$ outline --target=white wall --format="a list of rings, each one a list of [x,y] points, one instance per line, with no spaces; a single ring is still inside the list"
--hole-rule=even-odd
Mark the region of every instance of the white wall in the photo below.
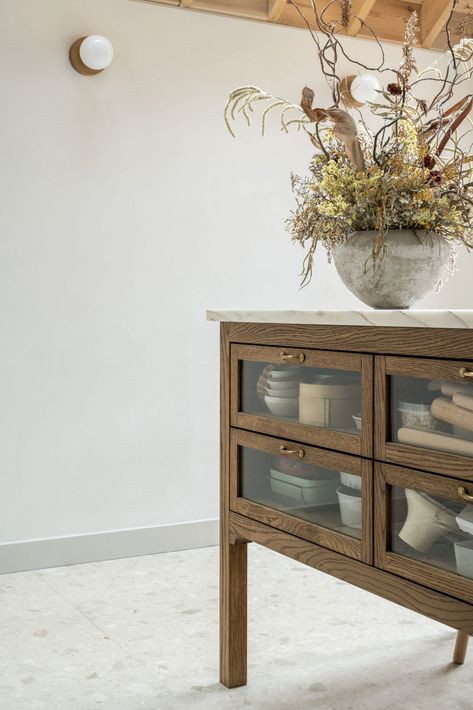
[[[328,99],[308,35],[303,31],[177,10],[125,0],[0,0],[2,109],[0,113],[1,160],[0,259],[0,403],[0,541],[5,542],[211,518],[217,516],[218,450],[218,326],[205,323],[205,307],[278,308],[330,308],[359,306],[321,256],[314,282],[302,292],[297,289],[302,252],[290,243],[282,222],[292,205],[289,172],[306,170],[312,147],[302,135],[283,136],[274,125],[265,139],[242,124],[236,141],[227,134],[221,114],[228,90],[249,82],[297,102],[303,85],[313,86],[322,106]],[[102,32],[113,41],[117,54],[112,66],[100,76],[85,79],[68,66],[68,47],[78,36]],[[473,307],[469,262],[463,259],[463,270],[438,295],[427,298],[421,307]],[[373,44],[358,39],[355,46],[359,56],[372,56]],[[389,46],[386,53],[397,61],[399,47]]]

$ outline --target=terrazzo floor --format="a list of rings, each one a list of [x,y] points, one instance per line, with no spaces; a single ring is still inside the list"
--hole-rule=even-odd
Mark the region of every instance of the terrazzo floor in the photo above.
[[[382,710],[389,709],[472,710],[473,651],[462,668],[450,664],[455,635],[452,630],[255,545],[250,546],[249,637],[249,686],[229,691],[218,684],[218,618],[217,547],[6,575],[0,576],[0,710],[201,710],[222,710],[241,708],[264,710]]]

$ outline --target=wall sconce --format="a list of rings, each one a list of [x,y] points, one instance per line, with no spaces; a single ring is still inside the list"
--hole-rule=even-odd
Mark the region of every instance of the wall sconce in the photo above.
[[[70,62],[74,69],[80,74],[88,76],[97,74],[104,70],[113,61],[113,45],[107,38],[99,35],[92,35],[80,38],[74,42],[70,48],[69,55]]]
[[[342,99],[346,106],[353,108],[362,106],[366,103],[370,103],[375,102],[381,89],[380,83],[377,77],[372,74],[362,74],[358,75],[352,75],[344,78],[340,83],[340,90]]]

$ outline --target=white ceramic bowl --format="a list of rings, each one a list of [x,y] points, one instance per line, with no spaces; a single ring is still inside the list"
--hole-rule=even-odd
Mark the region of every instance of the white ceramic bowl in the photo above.
[[[271,397],[278,399],[298,399],[299,394],[299,390],[294,388],[289,389],[285,390],[278,390],[276,391],[265,388],[265,394]]]
[[[299,392],[299,381],[294,379],[286,380],[278,380],[274,381],[269,377],[266,382],[266,387],[275,393],[275,397],[279,393],[288,390],[297,389]]]
[[[356,475],[340,471],[340,478],[342,485],[355,490],[361,490],[362,481],[361,476]]]
[[[271,413],[277,416],[284,417],[294,417],[298,416],[299,404],[298,398],[291,399],[266,395],[265,394],[264,400],[266,405]]]
[[[362,499],[360,495],[349,494],[345,489],[339,487],[337,490],[337,494],[339,502],[341,520],[344,525],[358,529],[362,529]]]
[[[278,380],[293,379],[299,374],[300,368],[296,366],[287,366],[283,369],[277,370],[275,369],[271,370],[269,377],[274,380]]]
[[[473,506],[467,505],[459,514],[456,518],[456,522],[459,528],[463,531],[473,536]]]
[[[357,430],[361,431],[362,425],[362,419],[361,414],[355,414],[351,416],[355,424]]]

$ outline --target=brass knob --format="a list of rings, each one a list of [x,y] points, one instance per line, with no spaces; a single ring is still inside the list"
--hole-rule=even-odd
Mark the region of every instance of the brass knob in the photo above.
[[[305,354],[301,352],[302,353],[294,354],[288,354],[283,351],[280,354],[280,358],[282,362],[293,360],[297,360],[300,362],[304,362],[305,360]]]
[[[461,378],[473,378],[473,371],[469,370],[468,371],[465,367],[461,367],[459,370],[459,374]]]
[[[305,455],[305,451],[302,449],[288,449],[285,445],[281,445],[279,449],[282,454],[287,455],[296,455],[300,458],[303,458]]]
[[[461,485],[458,489],[458,494],[461,499],[467,502],[472,503],[473,503],[473,495],[469,495],[466,491],[466,489],[462,486]]]

